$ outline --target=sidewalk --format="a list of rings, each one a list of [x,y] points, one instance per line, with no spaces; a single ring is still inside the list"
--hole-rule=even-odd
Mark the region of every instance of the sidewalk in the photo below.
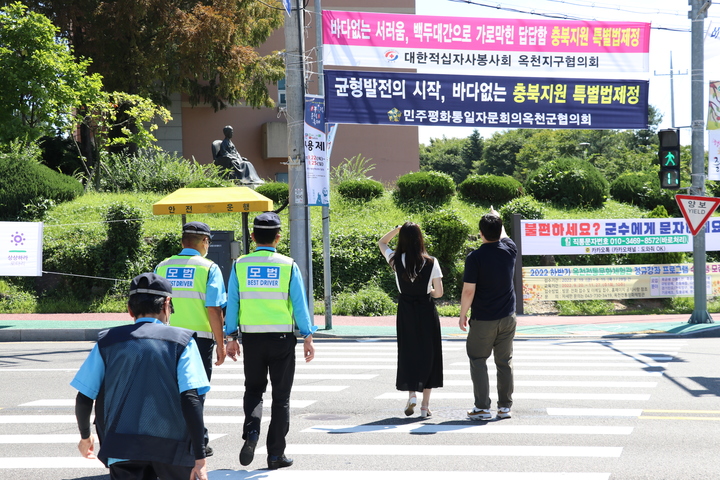
[[[535,338],[578,337],[598,338],[624,336],[703,336],[720,337],[720,323],[704,324],[688,324],[689,314],[673,315],[566,316],[524,315],[518,317],[517,337],[525,339]],[[106,313],[102,314],[84,313],[80,314],[0,314],[0,342],[35,341],[94,341],[99,330],[129,323],[132,318],[126,313]],[[325,317],[317,314],[314,323],[320,327],[315,338],[393,338],[395,334],[395,316],[367,317],[333,316],[331,329],[325,328]],[[467,334],[459,329],[457,317],[441,317],[442,336],[446,338],[462,338]],[[720,314],[715,321],[720,322]]]

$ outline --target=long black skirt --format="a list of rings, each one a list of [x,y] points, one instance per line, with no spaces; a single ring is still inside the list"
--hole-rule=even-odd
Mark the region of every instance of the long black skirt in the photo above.
[[[443,387],[443,366],[440,322],[434,301],[429,295],[415,296],[400,294],[399,298],[396,321],[398,353],[396,388],[401,391],[414,391],[419,392],[425,389]]]

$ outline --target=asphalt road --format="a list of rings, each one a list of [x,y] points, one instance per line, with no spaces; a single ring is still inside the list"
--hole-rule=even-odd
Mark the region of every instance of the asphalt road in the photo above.
[[[215,455],[208,459],[211,480],[308,478],[313,480],[409,478],[435,480],[451,475],[453,480],[476,479],[530,480],[557,479],[597,480],[620,479],[718,479],[717,449],[720,444],[720,388],[717,341],[711,338],[642,338],[605,340],[517,340],[515,356],[516,390],[512,419],[472,422],[465,418],[465,411],[473,406],[464,340],[444,340],[445,387],[433,392],[431,419],[403,415],[406,393],[395,391],[395,343],[387,340],[365,341],[316,340],[316,360],[297,367],[287,454],[296,460],[292,467],[275,471],[265,470],[264,431],[253,462],[248,468],[240,467],[242,375],[241,363],[228,362],[215,370],[205,413]],[[80,438],[74,423],[74,390],[68,384],[93,344],[86,342],[63,343],[2,343],[0,364],[0,479],[56,480],[61,479],[110,479],[101,464],[80,458],[75,445]]]

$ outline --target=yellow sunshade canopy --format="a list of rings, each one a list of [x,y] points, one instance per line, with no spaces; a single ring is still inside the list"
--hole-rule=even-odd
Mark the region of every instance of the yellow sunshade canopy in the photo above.
[[[273,210],[273,201],[248,187],[218,187],[216,188],[181,188],[153,204],[153,213],[157,215],[170,214],[236,213],[261,212]]]

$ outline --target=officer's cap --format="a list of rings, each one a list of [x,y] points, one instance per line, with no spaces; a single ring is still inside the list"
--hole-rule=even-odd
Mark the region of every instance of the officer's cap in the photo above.
[[[169,281],[163,277],[153,273],[143,273],[132,280],[130,287],[129,295],[144,293],[153,295],[166,297],[172,295],[172,287]]]
[[[254,222],[254,229],[281,229],[281,222],[279,216],[274,212],[265,212],[255,217]]]
[[[206,235],[212,237],[210,228],[206,223],[196,221],[192,221],[187,223],[183,225],[183,233],[191,234]]]

